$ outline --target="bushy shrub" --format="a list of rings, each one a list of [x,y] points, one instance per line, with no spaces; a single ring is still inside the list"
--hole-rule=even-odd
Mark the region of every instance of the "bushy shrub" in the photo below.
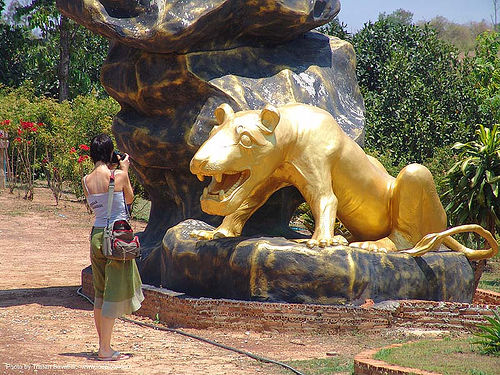
[[[472,60],[473,67],[471,73],[473,86],[480,103],[479,109],[483,118],[482,124],[490,126],[496,123],[500,122],[500,32],[488,31],[478,35],[475,51],[475,56]]]
[[[452,46],[438,39],[434,30],[427,26],[418,26],[392,22],[388,19],[382,19],[377,22],[368,24],[351,38],[357,57],[357,75],[366,106],[366,146],[382,153],[388,153],[396,165],[414,162],[422,162],[432,157],[437,148],[468,139],[474,132],[469,124],[479,123],[478,104],[469,81],[469,66],[458,58],[458,51]]]
[[[32,85],[28,82],[16,89],[0,88],[0,119],[1,127],[8,132],[10,144],[9,152],[11,165],[19,165],[19,153],[13,152],[17,144],[15,140],[21,121],[37,124],[41,124],[34,135],[33,145],[37,145],[34,151],[29,153],[35,156],[31,163],[33,167],[33,175],[38,178],[46,178],[49,185],[53,190],[57,202],[63,181],[66,181],[78,198],[83,197],[83,191],[81,187],[81,177],[91,169],[92,165],[88,156],[87,148],[92,137],[100,133],[111,133],[112,118],[120,107],[112,98],[100,99],[93,95],[75,98],[72,102],[67,101],[60,103],[50,98],[36,96]],[[20,176],[20,170],[14,167],[12,177]]]

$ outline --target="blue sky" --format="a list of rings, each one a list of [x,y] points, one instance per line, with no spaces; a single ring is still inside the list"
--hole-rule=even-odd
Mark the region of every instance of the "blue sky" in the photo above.
[[[413,13],[415,22],[422,20],[428,21],[437,16],[444,16],[449,20],[458,23],[467,23],[471,21],[475,21],[479,22],[484,19],[489,23],[493,14],[493,6],[492,0],[387,0],[341,0],[341,9],[338,17],[340,21],[348,25],[348,32],[354,32],[360,29],[365,22],[377,20],[379,13],[383,12],[389,14],[396,10],[401,8]]]
[[[377,20],[379,13],[384,12],[388,14],[400,8],[410,11],[414,14],[414,21],[426,20],[428,21],[437,16],[444,16],[449,20],[458,23],[466,23],[471,21],[475,21],[479,22],[484,19],[490,23],[493,12],[492,0],[383,0],[340,0],[342,8],[338,18],[348,26],[348,32],[354,32],[360,29],[365,22]],[[8,5],[12,0],[5,0]]]

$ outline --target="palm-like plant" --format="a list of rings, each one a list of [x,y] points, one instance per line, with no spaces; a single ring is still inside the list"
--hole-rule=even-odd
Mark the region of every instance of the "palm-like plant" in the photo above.
[[[457,143],[452,148],[459,151],[459,161],[448,171],[447,182],[450,188],[445,194],[450,202],[446,208],[456,222],[453,224],[476,223],[486,228],[494,235],[495,229],[500,228],[500,201],[499,197],[500,181],[500,133],[499,124],[495,124],[491,129],[480,125],[476,133],[478,140],[465,143]]]
[[[494,316],[492,317],[485,316],[485,318],[489,324],[483,325],[478,325],[477,327],[480,331],[474,334],[480,339],[472,343],[480,346],[480,352],[484,354],[491,354],[495,355],[500,356],[500,316],[499,314],[500,310],[496,311],[493,311]]]

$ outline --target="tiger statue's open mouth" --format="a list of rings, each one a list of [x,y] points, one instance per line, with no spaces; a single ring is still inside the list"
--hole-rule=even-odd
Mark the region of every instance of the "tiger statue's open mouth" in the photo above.
[[[249,169],[239,172],[218,173],[211,175],[197,174],[199,180],[203,181],[205,176],[211,177],[211,181],[209,185],[203,189],[203,193],[200,199],[205,200],[209,199],[220,202],[230,200],[233,196],[242,186],[246,182],[250,176],[250,171]]]

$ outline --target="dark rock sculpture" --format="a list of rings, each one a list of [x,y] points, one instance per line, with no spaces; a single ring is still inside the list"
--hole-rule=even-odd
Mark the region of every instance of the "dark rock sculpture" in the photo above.
[[[304,33],[333,19],[341,9],[339,0],[197,0],[187,1],[167,0],[57,0],[57,6],[63,14],[92,30],[110,39],[141,50],[154,53],[172,53],[177,54],[197,51],[224,50],[243,45],[279,44],[295,39]]]
[[[213,111],[222,102],[230,103],[235,110],[256,109],[270,103],[278,106],[290,102],[303,102],[328,110],[348,134],[359,141],[363,141],[364,107],[355,76],[355,56],[351,45],[338,39],[307,31],[331,20],[341,8],[338,0],[295,1],[206,0],[183,2],[119,0],[56,0],[62,13],[93,30],[112,39],[112,46],[102,68],[101,80],[108,93],[121,104],[121,110],[114,120],[113,129],[119,148],[131,155],[134,168],[151,198],[152,206],[149,224],[141,239],[145,247],[145,260],[142,264],[146,281],[153,282],[156,278],[147,263],[156,266],[155,256],[148,260],[149,253],[161,240],[166,230],[185,218],[199,218],[215,225],[219,220],[200,211],[199,200],[203,186],[189,171],[189,161],[214,124]],[[288,228],[288,222],[296,207],[303,199],[295,188],[287,188],[274,195],[246,225],[245,234],[264,233],[270,235],[294,235]]]

